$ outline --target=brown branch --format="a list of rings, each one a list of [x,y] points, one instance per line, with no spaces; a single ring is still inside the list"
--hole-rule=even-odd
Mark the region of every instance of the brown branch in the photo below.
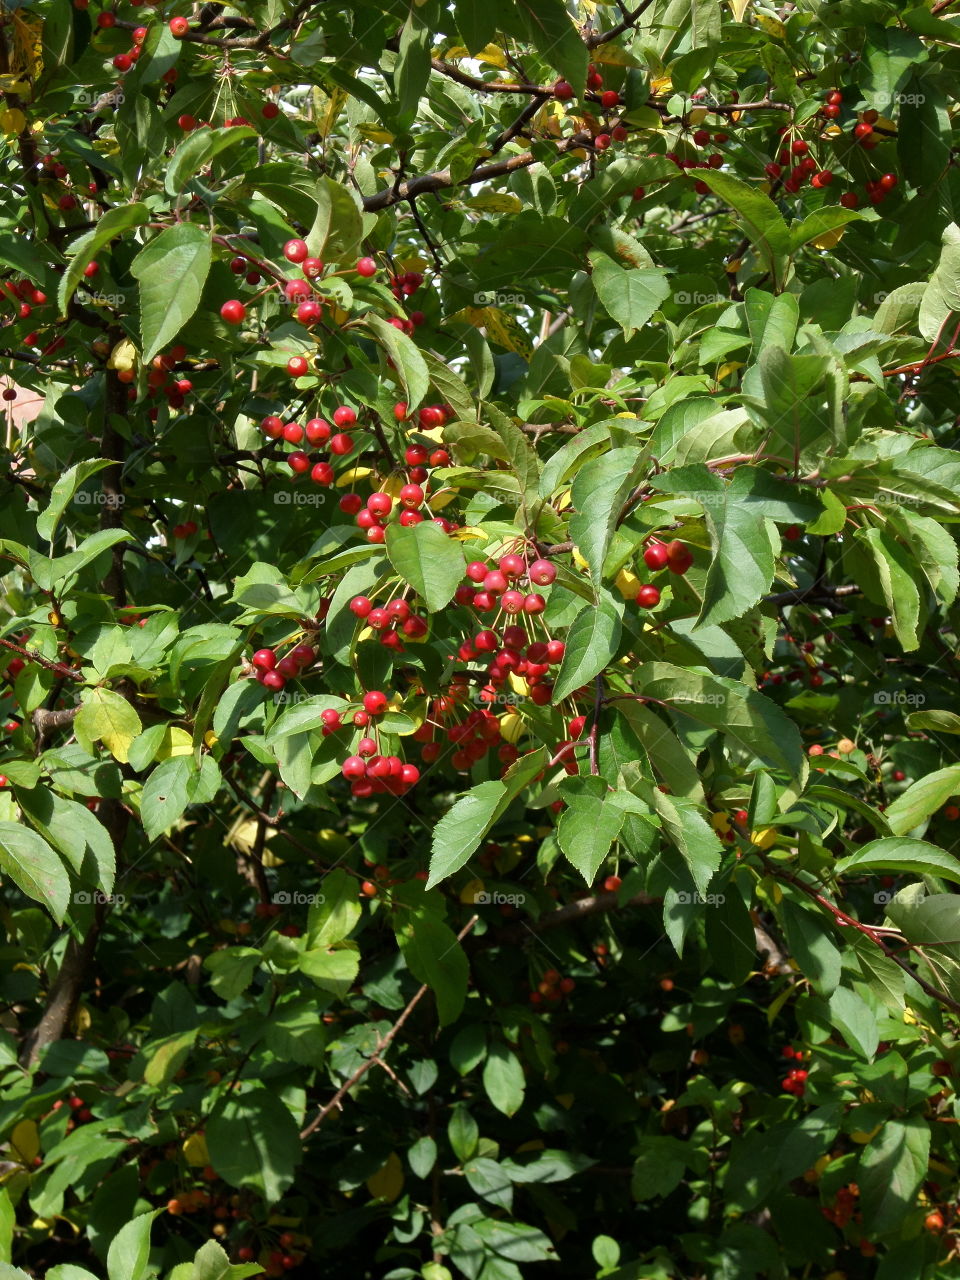
[[[861,594],[861,587],[854,585],[831,587],[818,582],[808,587],[790,589],[782,592],[766,596],[761,600],[761,604],[779,607],[783,605],[800,603],[811,598],[827,600],[836,599]]]
[[[15,652],[24,659],[37,664],[63,678],[79,681],[83,679],[81,672],[58,662],[48,659],[36,651],[27,649],[7,639],[0,638],[0,646]]]
[[[589,50],[597,48],[622,34],[631,27],[653,2],[653,0],[645,0],[634,10],[626,15],[620,23],[605,31],[599,32],[587,37],[585,42]]]
[[[375,1051],[336,1092],[331,1100],[321,1108],[317,1115],[300,1133],[300,1141],[305,1141],[319,1128],[330,1113],[337,1108],[350,1091],[374,1065],[383,1065],[382,1057],[416,1007],[430,988],[425,984],[419,988],[388,1032],[379,1040]],[[474,915],[457,935],[457,942],[462,941],[471,931],[480,917]]]

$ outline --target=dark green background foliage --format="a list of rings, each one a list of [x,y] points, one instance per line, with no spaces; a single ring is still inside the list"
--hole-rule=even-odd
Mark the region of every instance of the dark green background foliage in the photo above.
[[[0,6],[0,263],[5,427],[0,475],[0,774],[0,1280],[235,1280],[265,1274],[379,1280],[751,1280],[933,1280],[956,1273],[960,970],[957,663],[960,196],[953,122],[960,44],[951,0],[573,2],[260,0],[242,5],[33,0]],[[556,566],[540,613],[522,614],[528,641],[563,640],[564,657],[547,668],[499,643],[509,618],[467,604],[465,565],[515,552]],[[340,767],[359,747],[352,715],[369,690],[387,693],[375,749],[420,770],[416,786],[350,785]],[[401,494],[419,445],[429,483],[426,516],[365,533],[344,495]],[[343,452],[264,435],[264,417],[300,424],[354,409]],[[406,600],[427,633],[377,632],[349,608],[354,596]],[[253,679],[252,652],[302,644],[314,654],[279,692]],[[688,572],[648,568],[643,553],[659,540],[689,549]],[[309,285],[283,250],[299,237],[326,267]],[[292,279],[320,303],[309,324],[284,292]],[[294,444],[333,472],[291,476]],[[478,631],[496,628],[494,673]]]

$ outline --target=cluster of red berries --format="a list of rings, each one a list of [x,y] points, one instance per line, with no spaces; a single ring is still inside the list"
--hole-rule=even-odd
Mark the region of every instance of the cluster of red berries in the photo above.
[[[81,1097],[74,1095],[65,1100],[57,1099],[52,1105],[51,1110],[55,1112],[60,1110],[67,1104],[71,1110],[71,1119],[68,1123],[67,1130],[69,1132],[78,1125],[87,1124],[94,1120],[93,1114],[85,1102]]]
[[[679,170],[686,171],[701,169],[719,169],[725,162],[724,156],[718,152],[713,152],[705,159],[682,157],[676,152],[668,151],[664,157],[676,165]],[[708,146],[711,142],[719,145],[728,141],[729,135],[724,132],[712,133],[703,127],[691,133],[691,140],[698,148]],[[708,194],[710,189],[704,182],[698,180],[695,184],[696,193],[703,195]],[[634,191],[634,199],[641,199],[645,193],[643,187]]]
[[[391,290],[395,298],[399,301],[416,293],[423,284],[424,280],[423,274],[419,272],[408,272],[403,274],[392,276],[390,284]]]
[[[275,650],[268,648],[257,650],[252,657],[252,664],[256,672],[256,680],[270,690],[276,692],[283,689],[288,680],[299,676],[314,663],[316,653],[312,646],[303,641],[291,648],[283,658],[278,658]]]
[[[180,539],[189,537],[195,535],[198,531],[198,526],[196,521],[190,520],[183,523],[175,525],[172,531],[172,537]]]
[[[346,457],[354,448],[354,438],[345,431],[334,431],[324,419],[312,418],[304,425],[294,422],[285,423],[277,415],[269,415],[260,422],[261,429],[267,438],[297,445],[306,442],[317,447],[326,446],[327,453],[335,457]],[[302,449],[296,449],[287,457],[287,464],[296,477],[309,472],[312,481],[318,485],[329,486],[335,482],[335,474],[331,461],[327,458],[316,459]],[[334,411],[333,420],[336,427],[352,427],[357,421],[356,411],[347,406],[340,406]]]
[[[166,353],[155,356],[146,377],[147,399],[155,399],[163,393],[170,411],[176,411],[183,407],[194,388],[191,379],[176,375],[176,366],[187,358],[187,347],[179,344]],[[117,379],[128,386],[127,396],[129,401],[136,401],[139,391],[132,385],[137,379],[136,369],[122,369],[117,372]],[[151,421],[157,421],[160,409],[152,407],[147,414]],[[99,269],[97,263],[91,263],[87,268],[94,267]]]
[[[693,564],[693,556],[686,544],[679,540],[664,543],[654,539],[643,551],[643,560],[649,570],[656,572],[665,569],[679,576],[683,576]],[[660,603],[661,595],[661,588],[654,584],[644,584],[639,589],[635,597],[636,603],[643,608],[653,608]]]
[[[261,1264],[264,1268],[263,1274],[269,1277],[278,1277],[300,1265],[306,1255],[296,1249],[297,1237],[289,1232],[284,1232],[279,1238],[279,1248],[271,1250]],[[257,1258],[256,1250],[252,1246],[246,1245],[237,1249],[237,1261],[241,1263],[250,1262]]]
[[[429,624],[427,619],[414,613],[406,600],[400,597],[392,599],[382,606],[376,606],[368,596],[356,596],[349,602],[349,609],[377,633],[381,644],[396,651],[403,651],[402,637],[415,641],[423,639],[428,634]]]
[[[790,1093],[797,1097],[801,1097],[805,1094],[806,1082],[809,1072],[801,1067],[790,1068],[782,1083],[782,1088],[784,1092]],[[789,1045],[785,1045],[782,1051],[782,1056],[789,1060],[803,1061],[805,1056],[804,1051],[795,1049]]]
[[[862,1221],[862,1215],[855,1207],[860,1194],[858,1184],[851,1182],[837,1191],[833,1206],[821,1206],[821,1212],[824,1218],[839,1228],[845,1228],[851,1221],[858,1222]]]
[[[531,1005],[539,1006],[546,1002],[552,1004],[558,1004],[575,989],[576,984],[573,978],[563,976],[555,969],[550,968],[544,972],[535,989],[531,990],[528,998]]]

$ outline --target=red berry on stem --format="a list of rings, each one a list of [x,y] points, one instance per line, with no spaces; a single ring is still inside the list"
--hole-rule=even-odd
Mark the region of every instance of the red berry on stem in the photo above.
[[[246,309],[242,303],[238,300],[229,300],[223,304],[220,311],[221,317],[226,323],[233,325],[240,325],[246,317]]]
[[[373,277],[377,271],[377,265],[374,259],[367,257],[362,257],[356,264],[356,272],[363,277],[368,278]]]
[[[283,252],[288,261],[292,263],[299,264],[303,262],[308,256],[309,251],[306,242],[301,239],[291,239],[284,244]]]
[[[176,38],[181,39],[189,32],[190,26],[188,19],[182,16],[176,16],[169,21],[169,29],[172,35]]]

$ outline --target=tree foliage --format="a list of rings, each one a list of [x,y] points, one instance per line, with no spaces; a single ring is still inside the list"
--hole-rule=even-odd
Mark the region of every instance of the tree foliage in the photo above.
[[[407,1280],[778,1278],[937,1280],[956,1268],[960,971],[956,669],[960,463],[953,379],[960,365],[960,221],[952,104],[960,43],[950,1],[806,0],[777,9],[754,0],[519,0],[254,0],[239,6],[118,0],[6,0],[0,6],[0,253],[6,429],[0,470],[2,567],[0,1280],[229,1280],[285,1274]]]

